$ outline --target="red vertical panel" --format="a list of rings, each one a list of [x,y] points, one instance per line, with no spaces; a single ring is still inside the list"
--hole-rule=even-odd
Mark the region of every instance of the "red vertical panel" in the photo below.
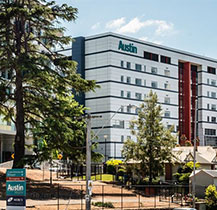
[[[183,117],[184,129],[184,133],[188,140],[191,140],[191,65],[189,62],[185,62],[187,63],[184,63],[184,69],[183,78],[184,82],[183,87],[184,99],[183,97],[184,110]]]

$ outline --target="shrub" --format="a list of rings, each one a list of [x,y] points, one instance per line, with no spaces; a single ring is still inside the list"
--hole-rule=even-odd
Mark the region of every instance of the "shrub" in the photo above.
[[[108,208],[114,208],[113,204],[110,202],[94,202],[96,203],[91,203],[95,206]]]
[[[208,210],[216,210],[217,208],[217,195],[216,186],[214,185],[210,185],[206,188],[205,195],[205,201],[208,208]]]
[[[111,174],[116,174],[116,167],[123,163],[123,161],[119,160],[112,159],[110,160],[109,160],[106,162],[107,168],[108,173]]]

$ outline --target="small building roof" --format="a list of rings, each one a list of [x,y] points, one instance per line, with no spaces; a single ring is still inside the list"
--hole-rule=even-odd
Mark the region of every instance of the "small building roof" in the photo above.
[[[196,161],[200,163],[201,164],[213,164],[214,159],[215,160],[217,152],[217,149],[215,149],[210,146],[199,146],[197,147],[196,156]],[[174,160],[174,162],[178,162],[183,163],[190,161],[193,161],[193,153],[194,147],[180,146],[182,147],[177,147],[173,149],[173,153],[175,157]]]
[[[195,171],[195,175],[199,174],[199,173],[203,172],[209,175],[214,178],[217,178],[217,170],[212,170],[200,169],[202,170],[197,170]],[[191,177],[189,178],[193,177],[194,173],[193,175],[193,171],[189,177]]]

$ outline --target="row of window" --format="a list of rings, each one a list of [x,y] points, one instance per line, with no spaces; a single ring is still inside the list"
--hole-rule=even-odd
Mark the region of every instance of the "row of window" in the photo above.
[[[211,79],[207,79],[207,84],[209,85],[216,86],[216,80],[213,79],[209,80]]]
[[[209,67],[207,67],[207,72],[212,74],[216,74],[216,68],[212,67],[207,66]]]
[[[150,60],[158,62],[159,60],[159,55],[157,54],[145,51],[144,52],[144,58]],[[162,63],[171,64],[171,58],[166,56],[160,55],[160,62]]]
[[[131,66],[131,62],[126,62],[122,60],[121,59],[121,64],[120,64],[122,68],[132,69],[134,68],[131,68],[132,64]],[[138,71],[142,71],[146,72],[146,65],[143,65],[143,66],[140,64],[135,64],[135,68],[134,69]],[[154,74],[158,74],[158,70],[157,67],[151,67],[151,73]],[[164,75],[166,76],[170,76],[170,70],[166,69],[164,71]]]
[[[205,129],[205,135],[216,135],[216,129]]]
[[[141,81],[143,80],[139,78],[135,78],[134,84],[141,86],[146,86],[146,80]],[[125,81],[125,79],[123,75],[122,75],[120,80],[124,83],[125,82],[128,84],[132,84],[131,81],[131,77],[127,76],[126,79]],[[158,82],[156,81],[151,81],[151,87],[154,88],[158,88]],[[164,82],[164,89],[166,90],[170,90],[170,85],[167,80],[165,84]],[[120,95],[123,97],[125,96]]]
[[[207,104],[207,109],[210,110],[214,110],[215,112],[216,108],[216,104]]]
[[[207,116],[207,122],[217,123],[216,122],[216,117],[211,116],[213,117]]]
[[[207,91],[207,97],[216,98],[216,92]]]

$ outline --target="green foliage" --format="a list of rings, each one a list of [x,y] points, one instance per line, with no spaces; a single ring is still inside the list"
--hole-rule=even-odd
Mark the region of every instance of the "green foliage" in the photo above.
[[[178,169],[178,172],[173,175],[176,177],[177,181],[184,184],[188,184],[189,182],[189,177],[193,170],[193,164],[195,164],[192,161],[188,162],[182,166],[182,167]],[[198,163],[197,164],[196,162],[195,167],[197,170],[200,166],[200,164]]]
[[[110,202],[93,202],[92,204],[95,206],[109,208],[114,208],[113,204]]]
[[[76,19],[77,9],[65,4],[61,5],[57,5],[54,1],[49,1],[45,0],[41,1],[36,0],[10,1],[2,0],[0,4],[0,73],[8,75],[7,79],[0,76],[0,115],[3,115],[5,120],[10,120],[14,122],[16,126],[14,167],[21,167],[24,165],[19,163],[24,155],[25,137],[32,132],[36,141],[43,141],[44,143],[40,154],[44,154],[45,158],[57,150],[67,153],[72,148],[75,158],[80,158],[79,151],[79,147],[84,147],[84,120],[78,120],[84,112],[84,108],[76,103],[73,97],[72,91],[76,94],[83,92],[92,90],[96,87],[95,82],[82,79],[80,75],[76,73],[77,64],[59,51],[55,53],[55,49],[61,49],[72,41],[71,37],[64,35],[65,29],[61,27],[60,21],[73,21]],[[81,152],[84,149],[80,148]]]
[[[205,195],[205,201],[208,208],[208,210],[216,210],[217,208],[217,195],[216,186],[214,185],[210,185],[206,188]]]
[[[163,173],[164,167],[165,162],[171,162],[173,157],[172,152],[172,148],[174,148],[177,142],[176,137],[171,134],[173,127],[169,129],[164,128],[162,121],[162,109],[158,102],[157,95],[151,91],[148,98],[145,101],[140,107],[140,111],[138,113],[138,119],[132,120],[130,124],[131,133],[136,136],[136,142],[130,139],[127,140],[124,144],[122,152],[126,162],[132,160],[136,163],[136,173],[139,173],[141,177],[149,176],[149,182],[152,182],[152,179]]]
[[[116,174],[118,171],[118,166],[122,164],[124,162],[120,160],[111,159],[106,162],[107,168],[107,172],[110,174]]]

